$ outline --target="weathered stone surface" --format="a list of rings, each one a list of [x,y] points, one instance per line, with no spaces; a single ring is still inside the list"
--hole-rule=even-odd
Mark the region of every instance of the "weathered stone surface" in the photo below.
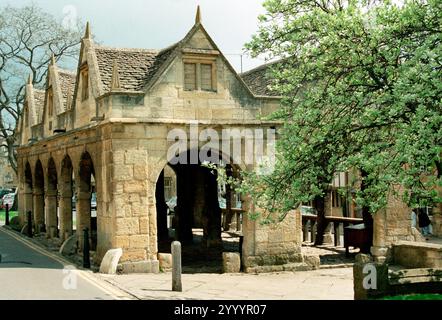
[[[64,241],[64,242],[60,248],[59,253],[63,255],[67,256],[75,254],[75,253],[77,249],[77,239],[76,235],[72,235]]]
[[[240,272],[241,264],[240,254],[239,253],[231,252],[223,252],[222,256],[223,260],[223,272],[226,273],[238,273]]]
[[[158,258],[160,269],[165,270],[170,270],[172,267],[172,254],[160,253],[158,253]]]
[[[304,255],[303,258],[303,260],[312,270],[316,270],[320,268],[320,259],[319,255]]]
[[[101,263],[99,271],[100,273],[109,274],[115,274],[117,270],[118,263],[123,253],[122,248],[117,248],[119,249],[112,249],[107,251]]]
[[[442,245],[427,243],[414,242],[406,241],[401,241],[393,246],[393,259],[395,263],[409,268],[442,268]]]
[[[125,274],[136,273],[159,273],[159,261],[157,260],[145,260],[147,261],[128,262],[124,262],[119,265],[118,268],[121,272]]]

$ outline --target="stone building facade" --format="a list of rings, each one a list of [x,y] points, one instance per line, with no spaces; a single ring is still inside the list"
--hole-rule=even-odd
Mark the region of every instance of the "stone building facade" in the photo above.
[[[9,189],[18,187],[17,186],[17,175],[16,173],[10,164],[9,161],[6,149],[0,146],[0,184],[0,188]],[[1,138],[0,140],[0,144],[1,146]]]
[[[25,213],[31,211],[35,230],[65,240],[71,236],[76,228],[77,250],[82,250],[84,227],[92,230],[91,246],[96,252],[95,258],[98,263],[109,249],[123,248],[122,268],[147,272],[158,270],[158,242],[164,234],[165,217],[164,192],[164,169],[168,163],[176,174],[178,239],[184,242],[192,240],[191,229],[194,216],[200,214],[204,231],[203,242],[208,248],[217,246],[221,240],[220,209],[213,205],[217,178],[201,165],[169,164],[168,151],[176,142],[167,138],[171,131],[179,129],[186,134],[187,147],[181,152],[190,158],[193,150],[201,151],[207,141],[192,141],[192,125],[198,124],[198,130],[210,129],[222,136],[222,130],[273,129],[279,124],[262,119],[278,108],[281,99],[265,91],[266,82],[257,80],[253,72],[241,77],[232,67],[203,27],[198,9],[195,24],[183,39],[171,46],[162,50],[120,49],[99,46],[92,41],[89,24],[81,44],[78,67],[75,73],[58,68],[54,57],[49,67],[45,90],[34,89],[30,80],[27,85],[24,110],[19,126],[21,141],[18,150],[19,182],[19,210],[23,223]],[[281,225],[265,226],[243,214],[243,231],[242,262],[246,271],[264,271],[276,265],[278,270],[292,270],[303,263],[301,252],[301,219],[299,213],[294,210]],[[92,190],[97,194],[97,216],[95,224],[90,212]],[[257,169],[257,162],[250,164],[236,164],[231,166],[233,171]],[[246,197],[242,201],[245,212],[256,212]],[[72,195],[76,196],[76,221],[72,214]],[[240,146],[245,150],[245,139],[240,139]],[[224,158],[222,150],[211,150]]]

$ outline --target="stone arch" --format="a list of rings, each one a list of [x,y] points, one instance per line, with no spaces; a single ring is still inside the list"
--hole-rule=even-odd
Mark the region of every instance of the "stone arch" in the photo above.
[[[155,209],[157,213],[157,233],[159,249],[166,250],[167,246],[162,235],[166,233],[162,219],[164,215],[163,201],[164,187],[163,183],[164,175],[164,168],[168,165],[173,169],[176,174],[177,199],[175,216],[176,238],[182,242],[184,251],[186,245],[191,246],[194,239],[193,228],[201,228],[203,231],[201,242],[201,257],[205,257],[205,254],[212,255],[206,259],[215,259],[213,255],[217,255],[216,260],[221,261],[221,255],[218,249],[222,249],[222,239],[221,235],[222,229],[221,219],[223,210],[218,199],[219,193],[219,186],[216,175],[211,169],[204,167],[200,161],[195,164],[171,164],[165,158],[160,161],[154,167],[155,172],[150,176],[156,178],[154,187],[155,193]],[[233,164],[233,161],[219,150],[213,149],[211,151],[216,153],[213,157],[223,161],[217,164],[224,163],[234,175],[240,174],[240,166]],[[190,159],[190,155],[191,149],[182,152],[187,153],[187,159]]]
[[[51,156],[47,163],[47,169],[46,173],[47,175],[47,179],[45,197],[45,211],[47,231],[47,237],[53,238],[58,236],[58,221],[57,210],[58,206],[57,202],[58,194],[58,178],[56,165],[54,160]]]
[[[58,180],[59,192],[59,207],[60,229],[60,237],[63,241],[70,237],[73,233],[73,223],[72,202],[74,183],[74,179],[73,175],[74,173],[73,164],[71,159],[69,155],[65,155],[60,165],[60,175]]]
[[[35,230],[37,233],[44,232],[45,228],[45,205],[44,196],[45,192],[44,188],[45,182],[44,171],[43,167],[42,162],[38,159],[35,164],[33,184],[33,215]]]
[[[91,245],[91,250],[95,250],[97,246],[97,221],[96,217],[92,218],[91,213],[91,203],[92,193],[94,192],[95,172],[93,160],[89,152],[85,151],[81,156],[78,168],[78,178],[75,180],[77,192],[76,212],[77,216],[76,224],[78,248],[81,252],[84,244],[84,230],[88,229],[90,245]]]

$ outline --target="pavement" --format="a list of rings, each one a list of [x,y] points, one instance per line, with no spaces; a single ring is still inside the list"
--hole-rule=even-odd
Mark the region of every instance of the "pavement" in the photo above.
[[[48,253],[29,241],[14,232],[0,226],[0,253],[1,257],[0,268],[0,300],[100,300],[129,299],[130,296],[106,283],[100,281],[89,272],[84,270],[79,270],[53,253]]]
[[[337,269],[323,269],[312,271],[259,274],[182,274],[183,292],[175,292],[171,291],[172,273],[148,274],[112,275],[95,274],[96,276],[129,293],[138,299],[155,300],[264,300],[353,300],[353,273],[352,268],[341,268]]]

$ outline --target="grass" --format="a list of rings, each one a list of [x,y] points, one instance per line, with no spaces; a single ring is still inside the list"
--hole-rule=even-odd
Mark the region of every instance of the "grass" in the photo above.
[[[442,300],[442,294],[411,294],[409,295],[405,295],[391,296],[382,298],[382,300]]]
[[[0,223],[5,223],[5,211],[0,211]],[[9,219],[10,221],[13,217],[18,215],[17,211],[10,211],[9,214]]]

